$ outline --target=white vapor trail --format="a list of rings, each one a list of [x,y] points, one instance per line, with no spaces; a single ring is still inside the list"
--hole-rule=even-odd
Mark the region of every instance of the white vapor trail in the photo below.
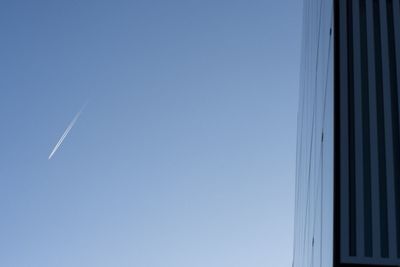
[[[53,149],[48,158],[49,160],[52,158],[54,154],[58,149],[62,143],[64,139],[65,139],[69,132],[73,127],[76,122],[85,108],[87,104],[86,102],[83,106],[75,116],[68,126],[59,140]]]

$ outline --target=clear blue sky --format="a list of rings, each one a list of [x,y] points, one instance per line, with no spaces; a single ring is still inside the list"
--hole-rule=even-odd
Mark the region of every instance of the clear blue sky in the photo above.
[[[0,267],[227,267],[290,266],[292,257],[296,124],[302,12],[302,0],[223,1],[213,0],[166,1],[162,0],[120,1],[34,1],[2,0],[0,4],[0,162]],[[88,105],[60,148],[50,161],[47,157],[69,123],[86,101]]]

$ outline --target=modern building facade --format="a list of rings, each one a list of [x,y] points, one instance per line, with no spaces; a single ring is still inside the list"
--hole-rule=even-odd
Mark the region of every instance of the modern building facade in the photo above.
[[[326,267],[355,266],[400,266],[400,58],[400,0],[304,0],[304,11],[298,127],[296,181],[295,227],[293,267],[320,266]]]

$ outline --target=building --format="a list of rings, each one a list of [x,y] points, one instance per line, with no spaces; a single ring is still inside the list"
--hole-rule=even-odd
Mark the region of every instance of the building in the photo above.
[[[293,267],[328,266],[400,266],[400,79],[400,0],[304,0],[304,10],[300,90],[296,168],[295,226]]]

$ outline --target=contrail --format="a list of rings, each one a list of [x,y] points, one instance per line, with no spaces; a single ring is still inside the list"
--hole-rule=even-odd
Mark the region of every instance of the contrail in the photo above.
[[[68,126],[59,140],[53,149],[48,158],[50,160],[54,154],[58,149],[62,143],[64,139],[65,139],[69,132],[73,127],[76,122],[85,108],[87,104],[86,102],[83,106],[75,116]]]

